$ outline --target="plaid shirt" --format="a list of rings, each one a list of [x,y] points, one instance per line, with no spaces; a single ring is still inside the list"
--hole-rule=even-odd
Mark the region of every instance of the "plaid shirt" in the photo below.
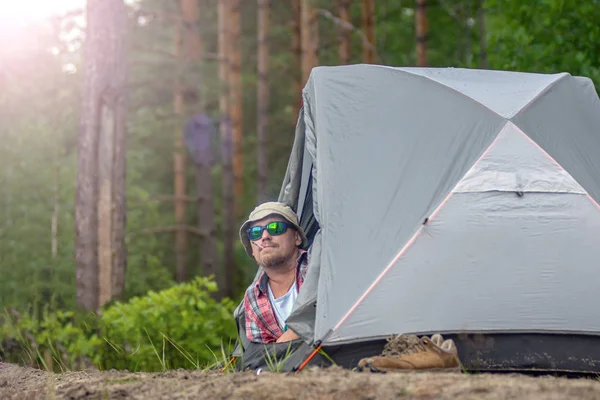
[[[268,343],[275,342],[284,332],[284,327],[280,325],[277,319],[268,295],[268,285],[269,279],[264,271],[260,275],[250,286],[246,291],[244,298],[244,303],[246,330],[246,335],[250,341],[260,343]],[[299,253],[296,281],[297,289],[300,290],[305,278],[308,266],[307,259],[307,252],[301,249]]]

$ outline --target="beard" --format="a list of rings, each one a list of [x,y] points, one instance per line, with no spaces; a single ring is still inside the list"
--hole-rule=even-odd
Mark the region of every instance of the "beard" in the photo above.
[[[261,264],[263,268],[272,269],[279,269],[288,268],[293,257],[295,253],[289,254],[282,254],[278,252],[273,252],[273,254],[267,254],[261,257]]]

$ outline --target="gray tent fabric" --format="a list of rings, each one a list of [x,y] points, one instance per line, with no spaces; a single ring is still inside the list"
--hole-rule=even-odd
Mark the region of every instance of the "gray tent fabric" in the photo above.
[[[315,321],[317,294],[320,271],[320,264],[318,261],[321,257],[321,232],[317,231],[313,243],[309,250],[309,268],[303,285],[298,294],[295,305],[287,321],[288,326],[302,339],[312,345],[315,328]]]
[[[551,75],[481,70],[418,68],[403,68],[400,70],[422,76],[451,88],[488,108],[506,119],[512,118],[542,93],[558,80],[569,75],[564,73]]]
[[[307,137],[317,136],[315,199],[320,206],[321,215],[316,214],[323,232],[321,247],[321,274],[319,282],[315,339],[319,340],[340,323],[349,309],[364,293],[398,251],[398,244],[406,243],[414,234],[423,220],[435,209],[493,140],[505,123],[504,119],[487,108],[452,89],[417,75],[387,68],[365,68],[359,74],[351,67],[334,71],[326,68],[313,70],[315,93],[311,95],[316,103],[316,131],[306,131]]]
[[[297,210],[299,198],[300,184],[302,177],[302,168],[304,156],[305,142],[305,127],[303,118],[299,117],[295,131],[295,137],[285,176],[282,185],[278,199],[278,201],[289,205],[293,210]],[[300,113],[301,117],[303,113],[301,109]]]
[[[599,134],[600,120],[600,100],[590,79],[567,76],[555,83],[553,87],[532,103],[512,120],[515,124],[571,174],[596,202],[600,202],[600,138]]]
[[[598,238],[600,225],[600,101],[591,80],[566,73],[544,74],[446,68],[397,68],[373,65],[314,67],[303,91],[304,104],[299,117],[294,145],[279,198],[301,212],[310,187],[312,198],[312,213],[319,226],[309,253],[309,272],[288,322],[306,344],[341,345],[403,333],[526,332],[600,335],[600,322],[594,307],[600,300],[595,285],[600,279]]]
[[[507,122],[505,126],[490,147],[459,183],[453,192],[476,192],[497,191],[522,192],[571,193],[587,194],[586,192],[567,172],[511,122]]]
[[[598,293],[596,282],[600,282],[600,269],[594,267],[600,257],[597,235],[600,229],[600,213],[585,195],[526,193],[521,197],[505,191],[454,195],[430,222],[404,254],[338,330],[330,337],[329,342],[390,335],[399,332],[429,333],[434,332],[493,331],[525,331],[600,332],[600,321],[595,310]],[[578,243],[567,249],[564,243]],[[422,286],[415,291],[416,283]]]

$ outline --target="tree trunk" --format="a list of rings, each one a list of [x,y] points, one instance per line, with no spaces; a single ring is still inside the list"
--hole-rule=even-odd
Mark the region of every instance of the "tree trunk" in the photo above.
[[[58,241],[59,229],[60,207],[61,196],[60,195],[61,188],[60,171],[60,165],[57,154],[53,164],[53,207],[51,219],[51,256],[52,262],[47,263],[41,270],[41,275],[43,280],[41,297],[42,301],[48,302],[51,300],[53,292],[52,289],[54,281],[54,269],[57,265],[55,261],[58,255]]]
[[[199,5],[197,0],[181,0],[180,4],[183,23],[183,56],[187,63],[199,62],[202,50],[201,37],[199,31]],[[193,63],[189,65],[196,67]]]
[[[240,8],[240,0],[229,0],[231,5],[229,22],[231,27],[230,32],[229,48],[230,50],[230,72],[229,76],[230,84],[230,93],[231,99],[230,108],[232,128],[233,150],[233,167],[235,198],[235,216],[240,214],[243,195],[243,161],[244,163],[243,150],[242,117],[242,96],[241,73],[241,47],[240,43],[241,35]]]
[[[126,255],[125,246],[125,161],[124,146],[127,117],[127,65],[126,61],[127,25],[127,12],[122,0],[116,3],[110,18],[112,26],[107,61],[107,83],[101,99],[100,114],[100,129],[98,147],[98,228],[99,282],[99,306],[103,306],[114,297],[121,295],[124,284],[124,271]]]
[[[114,146],[113,150],[114,160],[112,180],[112,247],[113,251],[112,258],[113,265],[112,284],[112,298],[121,300],[125,287],[125,279],[127,266],[126,229],[126,214],[127,210],[126,197],[126,184],[127,114],[129,102],[129,95],[127,87],[128,77],[127,49],[130,42],[126,16],[124,11],[122,23],[124,32],[119,37],[119,65],[113,75],[120,94],[116,100]]]
[[[99,305],[100,307],[107,303],[112,298],[112,279],[113,269],[112,256],[113,252],[112,233],[112,202],[113,184],[112,180],[113,174],[113,155],[114,143],[115,111],[109,104],[113,103],[112,99],[106,99],[101,106],[101,119],[100,134],[98,146],[98,178],[99,186],[98,209],[98,252],[99,274]]]
[[[350,23],[350,0],[339,0],[339,12],[340,20],[344,23],[340,27],[340,34],[339,57],[339,61],[341,65],[345,65],[349,63],[350,57],[351,31],[347,27]]]
[[[198,217],[198,228],[200,235],[200,265],[201,269],[205,275],[213,275],[218,284],[220,277],[218,272],[217,245],[215,238],[216,230],[214,212],[213,180],[212,177],[211,165],[207,164],[202,164],[197,166],[196,175]]]
[[[309,0],[301,0],[301,17],[300,21],[301,31],[301,49],[302,63],[301,61],[302,71],[301,75],[302,79],[301,82],[302,86],[306,84],[311,71],[312,65],[310,57],[311,53],[310,26],[310,20],[311,12]]]
[[[318,15],[316,7],[311,7],[310,22],[310,32],[312,55],[311,54],[313,68],[318,65],[319,53],[319,43],[320,39],[319,30],[319,22]]]
[[[258,202],[261,203],[268,199],[268,171],[267,148],[268,126],[269,94],[269,83],[268,79],[269,69],[269,47],[268,43],[269,21],[269,0],[258,0],[258,87],[257,92],[258,114],[257,119],[258,153]]]
[[[220,276],[218,272],[217,245],[215,238],[215,218],[212,171],[212,155],[209,149],[190,149],[198,152],[202,150],[194,160],[196,177],[198,230],[200,234],[200,252],[199,256],[200,268],[204,275],[213,275],[218,284]],[[198,0],[181,0],[181,7],[184,26],[183,38],[184,48],[184,62],[186,73],[186,97],[189,100],[185,103],[187,116],[204,116],[204,81],[202,60],[203,42],[199,27],[200,12]],[[209,136],[207,129],[196,128],[193,135],[204,135]],[[212,142],[212,138],[207,138],[205,142]]]
[[[457,5],[456,18],[457,16],[457,22],[456,26],[457,30],[456,34],[457,36],[457,42],[455,56],[456,59],[459,64],[464,62],[464,56],[465,52],[464,45],[464,32],[467,28],[466,27],[466,23],[464,19],[465,9],[465,1],[460,1]]]
[[[83,93],[78,142],[78,163],[75,214],[75,245],[77,305],[89,311],[95,311],[113,296],[114,252],[119,252],[120,262],[124,265],[124,248],[115,243],[112,234],[115,229],[124,229],[124,225],[113,226],[113,216],[114,198],[118,198],[117,203],[124,204],[124,171],[123,153],[115,154],[115,144],[120,145],[124,139],[126,99],[126,70],[124,42],[123,38],[127,37],[127,15],[124,0],[89,0],[87,6],[87,25],[83,72],[84,76]],[[123,179],[115,184],[115,175]],[[114,218],[124,220],[124,213]],[[120,192],[114,197],[114,190]]]
[[[234,184],[232,164],[233,150],[233,143],[231,127],[230,106],[230,43],[229,20],[230,8],[225,0],[218,0],[218,41],[219,63],[219,77],[221,88],[219,101],[220,115],[220,129],[222,158],[223,222],[223,250],[224,280],[223,291],[226,296],[233,296],[233,283],[236,269],[234,256],[235,222]]]
[[[12,212],[12,193],[9,191],[4,191],[6,208],[5,209],[5,226],[8,230],[8,228],[12,227],[13,223],[12,215],[11,210]],[[13,176],[13,164],[9,163],[8,167],[5,171],[6,175],[5,176],[6,181],[12,182]]]
[[[103,60],[106,55],[109,12],[112,1],[90,0],[87,5],[87,28],[84,52],[83,71],[84,78],[82,103],[79,126],[77,183],[75,205],[75,248],[77,305],[88,311],[96,311],[99,303],[98,292],[98,246],[97,182],[96,177],[98,162],[98,138],[100,119],[101,96],[105,83],[105,77],[101,74],[105,68]]]
[[[465,55],[465,61],[468,66],[472,65],[472,45],[473,47],[472,38],[473,34],[472,27],[469,23],[471,19],[472,15],[472,6],[471,1],[467,1],[467,5],[465,11],[464,21],[465,27],[465,52],[464,57]]]
[[[374,50],[376,45],[375,38],[375,0],[363,0],[361,12],[363,29],[367,40],[363,42],[363,63],[372,64],[375,62],[375,52]]]
[[[51,253],[52,259],[56,258],[58,254],[58,235],[59,229],[60,207],[60,165],[57,159],[54,164],[54,199],[53,210],[51,220]]]
[[[417,66],[428,66],[427,53],[427,37],[428,35],[427,18],[426,12],[427,0],[417,0],[416,5],[416,40],[417,44],[416,48],[417,54]]]
[[[301,29],[302,79],[302,85],[305,85],[310,75],[312,68],[317,65],[317,55],[316,55],[318,39],[315,35],[318,34],[318,25],[316,19],[316,11],[310,5],[310,0],[301,0]]]
[[[480,67],[483,69],[487,69],[488,65],[486,49],[486,30],[485,13],[485,9],[484,0],[478,0],[478,16],[480,40]]]
[[[174,152],[173,156],[174,164],[174,189],[175,195],[174,208],[176,225],[181,227],[185,225],[186,209],[186,202],[182,199],[187,195],[185,175],[186,162],[185,158],[184,147],[181,132],[181,121],[183,117],[183,93],[181,81],[181,76],[178,76],[174,88],[174,100],[173,109],[177,122],[175,126]],[[187,244],[188,240],[186,231],[180,228],[175,235],[175,250],[176,266],[175,277],[177,282],[184,282],[187,278]],[[178,60],[182,60],[183,48],[182,27],[180,22],[176,28],[176,48]]]
[[[301,68],[303,58],[302,53],[301,17],[301,0],[292,0],[292,19],[291,23],[292,27],[292,49],[294,65]],[[296,109],[299,110],[302,106],[302,86],[303,88],[302,70],[296,72],[293,81],[293,91],[295,98]],[[295,128],[297,121],[297,114],[293,114],[293,125]]]

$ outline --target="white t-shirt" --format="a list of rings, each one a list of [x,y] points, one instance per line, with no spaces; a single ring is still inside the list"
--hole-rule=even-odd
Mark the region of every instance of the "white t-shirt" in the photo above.
[[[296,299],[298,294],[296,282],[293,283],[289,291],[284,295],[279,298],[275,299],[272,291],[270,285],[268,285],[268,291],[269,299],[273,307],[275,315],[281,327],[284,327],[287,319],[291,313]]]

